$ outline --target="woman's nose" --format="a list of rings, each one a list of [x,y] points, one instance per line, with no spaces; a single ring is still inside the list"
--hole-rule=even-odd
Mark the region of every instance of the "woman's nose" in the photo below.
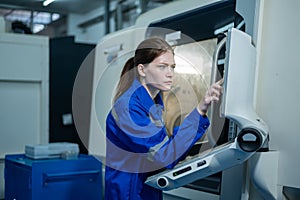
[[[169,77],[173,77],[174,73],[174,69],[169,67],[167,71],[166,70],[166,75]]]
[[[168,66],[164,69],[168,72],[170,72],[174,73],[174,67],[172,66]]]

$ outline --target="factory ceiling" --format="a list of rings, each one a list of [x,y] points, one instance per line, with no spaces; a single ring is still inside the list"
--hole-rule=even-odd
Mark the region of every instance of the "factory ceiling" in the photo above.
[[[44,0],[0,0],[0,8],[13,9],[11,10],[18,9],[31,10],[36,11],[54,13],[66,14],[70,13],[83,14],[88,12],[96,8],[104,5],[105,1],[106,0],[57,0],[53,2],[46,6],[43,5]]]
[[[66,14],[70,13],[83,14],[102,6],[104,6],[106,1],[109,2],[117,1],[122,3],[128,1],[126,0],[56,0],[51,3],[47,6],[43,6],[43,2],[47,0],[0,0],[0,8],[12,9],[16,9],[20,10],[21,9],[52,13]],[[173,0],[139,0],[135,2],[145,3],[143,4],[150,2],[161,3],[161,4],[169,2]]]
[[[173,1],[174,0],[0,0],[0,17],[4,17],[5,21],[13,23],[17,21],[25,24],[30,27],[34,33],[38,32],[44,28],[46,24],[47,25],[59,19],[63,19],[65,15],[72,14],[85,14],[98,8],[104,7],[107,14],[108,6],[112,3],[118,3],[118,5],[122,5],[122,11],[125,17],[125,13],[133,9],[140,10],[140,14],[150,9],[152,9],[166,3]],[[103,20],[103,16],[99,16],[94,21],[85,23],[80,25],[81,28],[88,26],[95,21]],[[48,1],[51,2],[47,5],[43,4]]]

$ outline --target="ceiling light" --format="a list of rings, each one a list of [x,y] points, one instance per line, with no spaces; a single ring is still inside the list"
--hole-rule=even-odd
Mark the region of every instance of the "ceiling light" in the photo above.
[[[46,0],[43,2],[43,6],[47,6],[51,3],[55,1],[56,0]]]

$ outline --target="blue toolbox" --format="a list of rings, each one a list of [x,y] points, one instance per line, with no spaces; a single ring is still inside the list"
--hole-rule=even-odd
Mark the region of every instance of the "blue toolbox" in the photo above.
[[[79,154],[78,157],[70,159],[57,158],[53,159],[33,159],[28,157],[23,154],[19,154],[17,155],[6,155],[5,160],[5,199],[10,200],[16,199],[17,200],[76,200],[98,200],[102,199],[102,166],[101,162],[91,155]]]

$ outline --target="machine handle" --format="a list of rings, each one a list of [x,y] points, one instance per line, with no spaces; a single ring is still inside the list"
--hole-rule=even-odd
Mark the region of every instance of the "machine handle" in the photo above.
[[[86,170],[84,171],[67,172],[57,173],[44,173],[43,176],[43,184],[45,187],[48,183],[53,182],[66,181],[71,179],[75,179],[79,177],[77,176],[97,176],[102,172],[99,170]]]
[[[220,51],[222,48],[226,43],[227,37],[224,37],[219,43],[217,46],[213,56],[212,73],[211,84],[216,82],[217,72],[218,71],[217,67],[218,59]]]
[[[214,50],[213,59],[212,67],[211,80],[211,84],[215,83],[217,78],[218,73],[218,60],[219,54],[223,46],[226,44],[227,36],[221,40],[217,46],[215,52]],[[216,143],[216,142],[213,136],[212,131],[212,126],[210,126],[208,134],[207,133],[208,140],[213,147]],[[213,102],[210,107],[210,109],[208,113],[208,116],[212,121],[213,117],[215,106]]]

